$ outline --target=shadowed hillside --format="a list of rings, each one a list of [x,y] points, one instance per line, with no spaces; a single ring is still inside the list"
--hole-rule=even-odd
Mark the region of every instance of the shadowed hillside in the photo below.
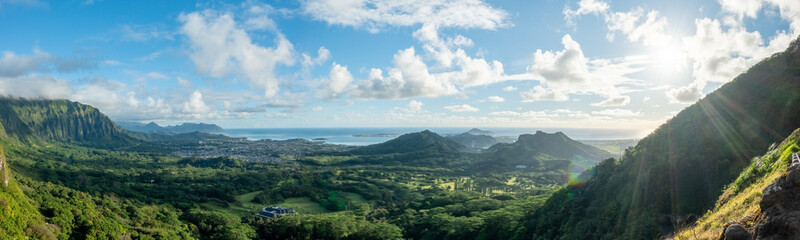
[[[730,183],[749,163],[752,157],[762,154],[769,144],[782,140],[800,125],[800,44],[796,39],[786,51],[764,60],[701,100],[685,109],[638,143],[636,147],[626,152],[621,161],[607,161],[600,164],[594,172],[595,176],[584,184],[567,187],[555,193],[544,206],[528,217],[527,227],[518,236],[525,239],[610,239],[614,238],[649,239],[669,234],[674,230],[675,219],[680,219],[690,215],[699,215],[712,208],[724,185]]]

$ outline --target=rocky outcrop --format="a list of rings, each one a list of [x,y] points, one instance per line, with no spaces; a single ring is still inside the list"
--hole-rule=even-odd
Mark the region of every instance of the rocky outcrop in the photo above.
[[[763,191],[763,196],[760,205],[761,213],[753,228],[753,239],[800,239],[800,165],[792,165],[785,174],[776,180]]]
[[[746,224],[751,221],[745,220],[737,222],[732,222],[725,225],[723,232],[719,239],[728,240],[741,239],[764,240],[773,240],[800,239],[800,164],[793,164],[784,174],[763,190],[762,199],[760,203],[760,213],[752,224]]]

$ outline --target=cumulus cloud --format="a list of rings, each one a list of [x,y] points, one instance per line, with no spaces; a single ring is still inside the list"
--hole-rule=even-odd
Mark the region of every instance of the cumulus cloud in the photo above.
[[[475,28],[491,30],[511,25],[506,20],[509,14],[504,11],[492,7],[480,0],[451,1],[447,0],[416,1],[410,0],[355,0],[351,1],[329,0],[311,0],[302,2],[302,11],[316,19],[335,25],[349,26],[356,28],[365,28],[371,32],[377,32],[382,28],[389,25],[400,26],[409,26],[426,23],[444,27]]]
[[[605,12],[609,9],[609,5],[603,1],[591,0],[581,0],[578,4],[579,8],[577,10],[573,10],[566,6],[563,11],[564,17],[568,25],[572,25],[575,18],[582,15],[591,14],[597,14]]]
[[[197,114],[210,112],[211,108],[207,106],[203,100],[203,96],[201,92],[196,89],[190,96],[188,100],[184,103],[183,108],[183,113],[192,114]]]
[[[312,66],[321,64],[325,62],[330,59],[331,55],[329,50],[324,47],[320,47],[317,52],[317,57],[313,58],[307,53],[303,53],[302,56],[302,62],[301,62],[304,71],[308,71]]]
[[[403,50],[400,50],[394,57],[395,68],[391,68],[386,76],[378,69],[374,69],[370,71],[370,79],[359,82],[357,88],[350,94],[354,97],[364,99],[398,99],[414,97],[435,97],[454,94],[458,92],[455,86],[446,79],[436,76],[430,73],[427,66],[415,52],[414,47]]]
[[[345,91],[353,80],[353,77],[349,71],[346,66],[340,65],[334,62],[331,69],[329,73],[329,77],[330,81],[328,82],[327,89],[330,93],[330,97],[334,98]]]
[[[463,105],[459,105],[445,106],[444,108],[451,111],[452,112],[478,112],[479,110],[478,108],[471,106],[467,104],[461,104]]]
[[[347,93],[354,98],[367,99],[401,99],[415,97],[435,97],[456,94],[463,88],[485,85],[506,80],[502,63],[471,56],[462,48],[473,46],[474,42],[463,35],[440,36],[440,29],[445,28],[482,29],[492,30],[511,25],[505,21],[509,15],[504,11],[496,9],[479,0],[457,1],[436,0],[432,1],[384,1],[380,0],[346,1],[313,0],[303,2],[303,11],[314,18],[330,24],[364,28],[374,33],[387,26],[407,26],[420,25],[419,29],[413,33],[413,37],[420,42],[426,58],[436,62],[432,69],[417,53],[413,47],[398,51],[394,58],[394,66],[386,70],[388,76],[384,76],[384,70],[371,68],[368,80],[357,81],[357,87]]]
[[[546,100],[557,101],[563,101],[568,99],[568,93],[589,93],[598,94],[608,97],[617,97],[621,95],[616,86],[638,82],[625,76],[640,71],[641,61],[626,59],[599,59],[591,60],[585,57],[579,43],[574,41],[568,33],[562,38],[563,50],[559,51],[547,51],[537,50],[533,56],[534,63],[528,69],[542,84],[529,91],[520,93],[525,102]]]
[[[422,102],[414,100],[411,100],[407,105],[407,110],[413,112],[421,111],[424,104]]]
[[[638,8],[628,12],[616,12],[608,14],[605,18],[609,32],[607,35],[607,40],[613,40],[615,32],[620,32],[626,36],[628,41],[633,42],[637,42],[641,41],[644,46],[662,46],[668,43],[671,39],[670,35],[665,34],[665,30],[668,24],[666,17],[660,17],[658,11],[650,11],[645,14],[643,8]]]
[[[690,84],[691,85],[676,88],[667,90],[666,93],[672,103],[693,103],[701,98],[703,95],[702,91],[705,86],[705,82],[694,82]]]
[[[766,44],[758,31],[749,32],[742,26],[731,26],[725,27],[716,19],[703,18],[695,20],[696,30],[695,35],[683,38],[683,47],[692,63],[694,81],[690,85],[667,90],[667,95],[673,103],[692,103],[703,96],[702,91],[708,82],[724,83],[729,81],[763,59],[788,47],[793,37],[785,32],[780,32],[775,35]]]
[[[183,25],[180,31],[188,37],[191,50],[189,54],[198,72],[213,77],[221,77],[231,74],[248,78],[251,85],[264,89],[264,96],[270,98],[275,96],[279,90],[279,82],[274,72],[277,64],[290,65],[294,64],[294,57],[293,44],[278,32],[275,41],[276,47],[265,47],[255,44],[245,30],[238,27],[231,14],[220,14],[209,10],[205,11],[181,14],[179,18]]]
[[[501,90],[509,92],[517,90],[517,88],[513,86],[510,85],[505,87]]]

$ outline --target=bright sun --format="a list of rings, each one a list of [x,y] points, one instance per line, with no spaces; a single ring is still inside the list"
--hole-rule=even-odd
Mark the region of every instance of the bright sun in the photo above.
[[[680,45],[671,43],[652,47],[648,55],[650,62],[650,68],[660,74],[666,74],[682,72],[686,63],[686,55]]]

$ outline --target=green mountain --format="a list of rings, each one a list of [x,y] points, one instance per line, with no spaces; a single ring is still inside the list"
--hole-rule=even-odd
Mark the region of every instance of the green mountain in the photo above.
[[[553,170],[562,169],[567,170],[571,163],[580,171],[589,168],[604,159],[612,157],[612,154],[592,146],[581,143],[570,138],[561,132],[549,134],[538,130],[535,134],[526,134],[520,135],[517,141],[513,143],[500,143],[493,146],[487,150],[488,154],[487,159],[481,166],[487,168],[503,168],[507,169],[516,167],[518,165],[523,165],[534,170],[538,169]]]
[[[429,130],[426,130],[421,132],[405,134],[386,142],[358,148],[351,151],[351,153],[358,155],[394,154],[417,153],[428,153],[433,155],[453,153],[457,153],[466,148],[457,142],[439,135]]]
[[[28,141],[37,139],[59,141],[75,142],[94,145],[113,146],[125,145],[134,141],[124,131],[94,107],[66,100],[34,100],[7,98],[0,98],[0,129],[5,134],[24,141]]]
[[[148,133],[155,133],[169,135],[188,133],[196,132],[213,133],[217,133],[224,132],[224,129],[214,124],[198,123],[183,123],[179,125],[171,126],[167,126],[163,127],[153,122],[146,124],[135,122],[126,122],[115,122],[122,128],[130,131],[134,131]]]
[[[671,234],[679,219],[692,215],[700,215],[713,207],[724,186],[732,181],[750,162],[751,158],[758,155],[771,144],[787,137],[800,124],[800,43],[796,39],[786,51],[772,56],[760,62],[747,71],[682,111],[626,152],[620,161],[610,160],[602,162],[590,172],[591,179],[584,183],[568,186],[554,193],[546,204],[527,217],[526,227],[518,235],[521,239],[650,239]]]
[[[470,132],[460,134],[446,137],[466,147],[471,150],[479,150],[487,148],[497,143],[497,141],[494,137],[487,135],[478,134],[474,134]]]

